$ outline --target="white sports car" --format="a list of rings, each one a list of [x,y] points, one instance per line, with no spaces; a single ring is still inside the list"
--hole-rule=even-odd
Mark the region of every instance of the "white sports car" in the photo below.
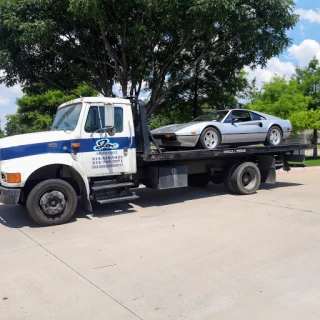
[[[285,120],[266,114],[260,112],[243,109],[234,109],[230,110],[224,110],[208,113],[197,118],[188,123],[169,125],[155,129],[151,131],[157,143],[166,149],[189,148],[215,149],[221,145],[231,145],[236,146],[263,143],[265,145],[276,146],[280,144],[283,139],[288,137],[292,131],[292,127],[289,120]]]

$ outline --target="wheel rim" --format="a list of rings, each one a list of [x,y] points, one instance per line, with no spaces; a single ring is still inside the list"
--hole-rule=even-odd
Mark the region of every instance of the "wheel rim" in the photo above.
[[[218,144],[218,135],[214,130],[210,130],[208,131],[207,131],[204,137],[204,143],[206,147],[206,148],[210,149],[214,149]]]
[[[269,135],[269,139],[271,144],[274,145],[278,145],[280,143],[281,139],[281,133],[279,129],[275,128],[274,128],[270,131]]]
[[[243,187],[247,190],[251,190],[255,186],[257,181],[257,177],[254,170],[250,168],[247,169],[243,171],[245,172],[242,173],[241,180]]]
[[[45,191],[40,198],[39,202],[42,213],[46,216],[52,217],[57,216],[61,216],[64,212],[66,208],[67,204],[67,201],[65,196],[64,193],[58,190],[51,190],[53,189]]]

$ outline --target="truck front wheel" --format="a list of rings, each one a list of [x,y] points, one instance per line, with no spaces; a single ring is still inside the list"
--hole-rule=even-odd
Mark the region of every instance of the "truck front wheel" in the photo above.
[[[70,184],[63,180],[57,179],[50,179],[41,182],[34,187],[29,194],[26,204],[27,209],[30,216],[36,223],[42,226],[48,226],[62,224],[71,219],[77,207],[77,196],[75,190]]]

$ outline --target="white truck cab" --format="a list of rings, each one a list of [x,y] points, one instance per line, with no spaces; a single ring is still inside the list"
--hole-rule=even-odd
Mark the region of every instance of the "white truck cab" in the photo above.
[[[118,98],[87,97],[73,100],[59,106],[50,131],[18,135],[0,139],[1,202],[12,204],[20,203],[24,204],[26,193],[32,192],[32,187],[44,178],[57,178],[57,171],[59,171],[58,177],[62,177],[64,181],[77,179],[78,184],[76,188],[89,199],[89,184],[91,178],[133,174],[137,172],[135,137],[134,127],[130,100]],[[47,214],[49,219],[64,211],[67,203],[66,199],[68,195],[59,189],[49,192],[45,192],[39,199],[41,210]],[[86,201],[87,205],[90,210],[90,202]]]

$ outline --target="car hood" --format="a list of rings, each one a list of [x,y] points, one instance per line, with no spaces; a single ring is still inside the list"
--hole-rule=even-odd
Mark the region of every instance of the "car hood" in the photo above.
[[[7,137],[0,139],[0,148],[2,149],[20,146],[27,145],[42,143],[59,141],[70,140],[70,131],[49,131],[45,132],[42,132],[30,133],[12,136]]]
[[[160,134],[171,133],[175,133],[180,130],[193,125],[197,123],[193,122],[192,123],[178,124],[174,124],[165,126],[155,129],[150,132],[153,134]]]

